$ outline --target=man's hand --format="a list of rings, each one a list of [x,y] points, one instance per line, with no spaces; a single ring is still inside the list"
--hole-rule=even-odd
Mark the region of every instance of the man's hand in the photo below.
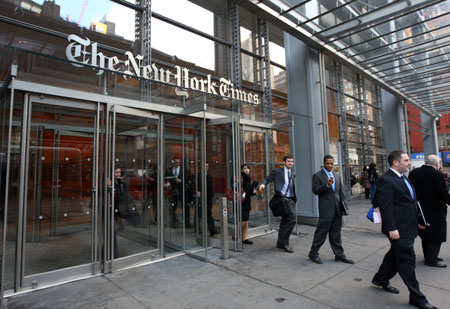
[[[260,186],[259,184],[258,190],[261,191],[259,192],[264,191],[265,187],[265,186],[266,185],[262,184]]]
[[[330,178],[327,180],[327,184],[330,188],[332,186],[334,182],[334,178]]]
[[[422,224],[418,224],[418,228],[422,230],[426,229],[426,227],[421,225]],[[427,224],[427,227],[431,226],[429,225],[431,224]]]
[[[396,240],[400,238],[398,230],[393,230],[395,231],[389,231],[389,238],[393,240]]]

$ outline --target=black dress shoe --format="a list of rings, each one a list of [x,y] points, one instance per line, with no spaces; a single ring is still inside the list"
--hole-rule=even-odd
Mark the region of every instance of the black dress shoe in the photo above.
[[[319,264],[323,264],[323,263],[319,256],[311,255],[310,253],[309,257],[311,261],[312,260],[314,263]]]
[[[247,239],[243,241],[243,244],[247,244],[251,245],[254,243],[248,239]]]
[[[338,261],[349,264],[354,264],[354,261],[349,259],[345,256],[335,256],[335,261]]]
[[[293,249],[286,245],[277,245],[277,248],[282,249],[286,252],[291,253],[295,252],[294,251]]]
[[[380,287],[382,287],[384,291],[395,294],[399,294],[399,290],[396,288],[392,286],[388,283],[387,284],[383,284],[375,279],[373,279],[372,282],[375,286]]]
[[[446,268],[447,266],[446,264],[439,261],[437,262],[429,262],[425,261],[425,265],[429,266],[442,268]]]
[[[438,309],[438,308],[434,306],[427,302],[425,303],[419,303],[415,301],[410,300],[409,303],[411,305],[421,309]]]

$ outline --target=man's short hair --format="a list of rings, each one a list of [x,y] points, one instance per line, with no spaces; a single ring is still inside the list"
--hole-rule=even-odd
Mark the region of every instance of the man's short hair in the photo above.
[[[407,154],[407,153],[401,150],[395,150],[390,153],[388,157],[388,162],[390,166],[393,166],[394,161],[399,161],[400,163],[403,154]]]
[[[325,164],[326,160],[331,159],[334,161],[334,157],[331,155],[328,154],[324,156],[323,162],[324,162]]]
[[[436,155],[428,155],[425,160],[425,164],[431,165],[434,166],[440,161],[439,157]]]
[[[292,155],[288,154],[289,155],[285,155],[283,158],[283,162],[286,162],[287,159],[294,159]]]

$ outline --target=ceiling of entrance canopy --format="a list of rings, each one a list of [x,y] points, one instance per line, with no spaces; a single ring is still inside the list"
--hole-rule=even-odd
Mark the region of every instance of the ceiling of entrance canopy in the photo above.
[[[252,0],[248,1],[288,24],[306,33],[322,45],[330,47],[343,57],[354,63],[363,70],[378,78],[409,100],[434,113],[450,113],[450,1],[423,0],[297,0]]]

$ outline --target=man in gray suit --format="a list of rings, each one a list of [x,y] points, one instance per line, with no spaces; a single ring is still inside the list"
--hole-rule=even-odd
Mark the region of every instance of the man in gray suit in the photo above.
[[[296,202],[295,183],[295,175],[292,174],[292,168],[294,164],[293,156],[287,155],[283,159],[284,167],[273,169],[269,175],[263,180],[259,186],[259,191],[263,191],[265,189],[265,185],[273,181],[275,188],[275,194],[274,198],[284,198],[289,209],[289,213],[282,217],[280,224],[277,244],[277,248],[283,249],[286,252],[293,253],[294,251],[289,246],[289,238],[295,225],[295,221],[294,206]]]
[[[318,252],[323,243],[329,233],[329,240],[332,250],[335,255],[335,260],[353,265],[354,262],[346,257],[342,245],[341,237],[342,217],[343,213],[341,203],[345,201],[340,178],[338,174],[333,173],[334,157],[327,154],[324,158],[324,167],[319,171],[313,175],[312,182],[312,189],[313,193],[319,196],[319,219],[310,251],[309,258],[318,265],[323,263],[320,258]]]

